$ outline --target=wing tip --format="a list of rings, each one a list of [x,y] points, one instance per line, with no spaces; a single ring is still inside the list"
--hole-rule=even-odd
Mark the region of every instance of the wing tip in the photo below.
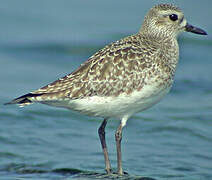
[[[19,106],[23,106],[28,105],[32,103],[33,103],[31,99],[30,101],[30,98],[40,96],[43,94],[38,94],[28,93],[28,94],[21,96],[9,102],[3,104],[6,105],[19,104]]]

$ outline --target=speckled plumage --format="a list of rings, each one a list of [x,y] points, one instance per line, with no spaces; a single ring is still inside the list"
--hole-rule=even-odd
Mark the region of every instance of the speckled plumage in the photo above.
[[[139,33],[111,44],[99,51],[91,57],[74,72],[32,93],[38,94],[41,93],[47,93],[53,96],[62,98],[79,99],[91,96],[117,96],[121,93],[125,93],[129,95],[132,91],[136,90],[140,91],[145,84],[150,84],[149,79],[154,78],[156,82],[165,80],[164,83],[172,79],[175,68],[167,63],[170,58],[177,58],[178,54],[178,49],[172,50],[165,54],[161,54],[161,50],[165,51],[165,45],[161,46],[160,42],[156,41],[154,42],[150,39],[143,38]],[[155,64],[151,62],[155,60]]]

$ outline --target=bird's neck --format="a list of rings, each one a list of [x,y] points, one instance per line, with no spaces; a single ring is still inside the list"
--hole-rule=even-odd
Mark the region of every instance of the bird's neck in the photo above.
[[[145,42],[151,48],[159,50],[159,54],[164,58],[161,58],[161,61],[165,61],[166,62],[162,62],[167,65],[172,71],[171,70],[171,75],[174,76],[175,71],[177,67],[179,56],[179,47],[176,36],[170,36],[164,35],[164,36],[160,34],[160,35],[152,33],[141,33],[139,32],[140,37],[142,42]]]

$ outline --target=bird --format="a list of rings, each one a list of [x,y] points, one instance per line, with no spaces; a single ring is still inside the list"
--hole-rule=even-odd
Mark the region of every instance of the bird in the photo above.
[[[204,30],[191,25],[187,22],[183,12],[180,8],[172,4],[157,4],[148,11],[141,26],[140,30],[136,33],[111,43],[98,51],[90,57],[75,70],[69,74],[45,86],[17,98],[5,104],[18,104],[22,106],[28,105],[34,103],[40,103],[52,106],[66,108],[90,116],[104,118],[98,130],[99,137],[104,157],[106,174],[113,174],[107,148],[105,134],[105,128],[110,117],[121,121],[115,132],[115,136],[117,157],[117,175],[123,175],[121,145],[123,127],[126,125],[128,119],[134,114],[145,110],[157,103],[170,91],[173,83],[179,56],[179,47],[177,38],[180,33],[185,31],[202,35],[208,35]]]

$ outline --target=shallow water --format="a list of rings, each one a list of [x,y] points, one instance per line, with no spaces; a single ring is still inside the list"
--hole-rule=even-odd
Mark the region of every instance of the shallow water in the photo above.
[[[38,88],[72,71],[91,55],[106,44],[136,32],[139,28],[142,19],[148,9],[153,6],[154,2],[149,0],[139,1],[115,1],[109,0],[104,2],[95,0],[91,1],[62,1],[49,0],[45,1],[37,0],[36,2],[19,0],[21,1],[1,1],[0,30],[0,80],[1,84],[0,107],[0,179],[34,179],[38,180],[47,179],[116,179],[117,175],[109,176],[104,175],[104,162],[97,131],[102,119],[89,117],[70,111],[37,104],[22,108],[15,106],[3,106],[4,103],[16,97]],[[185,2],[178,3],[182,9],[186,12],[186,16],[190,23],[202,27],[210,34],[206,37],[185,33],[179,39],[181,54],[175,83],[170,94],[156,106],[144,112],[136,114],[129,120],[123,134],[123,169],[130,174],[126,175],[121,179],[139,179],[146,177],[157,179],[182,180],[207,180],[212,179],[212,69],[211,59],[212,55],[211,49],[212,45],[212,22],[207,19],[212,15],[211,11],[212,1],[207,1],[203,4],[189,0]],[[116,158],[114,132],[119,122],[110,120],[107,127],[107,140],[111,162],[114,170],[116,169]]]

